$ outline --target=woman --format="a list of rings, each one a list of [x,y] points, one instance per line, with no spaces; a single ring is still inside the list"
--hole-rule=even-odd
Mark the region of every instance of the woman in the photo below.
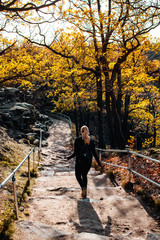
[[[93,139],[91,139],[89,135],[89,131],[88,127],[84,125],[85,126],[82,126],[80,131],[82,136],[75,139],[74,150],[73,154],[66,158],[68,159],[68,160],[76,156],[75,171],[75,175],[78,182],[82,190],[82,197],[85,198],[86,198],[87,192],[87,175],[91,167],[92,161],[92,155],[94,156],[99,166],[101,166],[101,164],[97,154],[95,150],[95,145]]]

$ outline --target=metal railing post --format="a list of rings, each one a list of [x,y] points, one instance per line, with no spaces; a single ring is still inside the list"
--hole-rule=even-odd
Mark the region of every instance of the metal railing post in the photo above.
[[[13,185],[14,199],[15,208],[16,212],[16,217],[18,221],[18,206],[17,199],[16,186],[16,180],[14,174],[12,178]]]
[[[30,156],[28,156],[28,186],[30,186]]]

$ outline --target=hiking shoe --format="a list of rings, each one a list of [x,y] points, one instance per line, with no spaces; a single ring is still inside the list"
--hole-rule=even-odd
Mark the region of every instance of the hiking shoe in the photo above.
[[[82,197],[85,198],[86,198],[87,194],[87,190],[85,189],[83,189],[82,192]]]

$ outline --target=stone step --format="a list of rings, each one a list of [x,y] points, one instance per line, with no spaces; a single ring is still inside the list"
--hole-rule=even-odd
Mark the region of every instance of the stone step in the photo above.
[[[103,235],[90,232],[85,232],[75,233],[75,234],[60,230],[60,229],[54,226],[34,221],[26,221],[20,220],[22,221],[17,221],[17,225],[15,226],[18,228],[19,236],[22,232],[23,234],[23,239],[28,240],[59,240],[57,239],[65,240],[128,240],[133,239],[131,240],[159,240],[160,238],[160,234],[156,233],[148,233],[145,238],[143,237],[134,237],[132,238],[132,231],[130,231],[130,234],[118,234],[115,236],[108,236],[106,235],[110,233],[106,231]],[[60,225],[61,223],[62,222],[57,223]]]
[[[17,224],[18,229],[19,227],[19,232],[23,232],[23,236],[25,236],[25,240],[52,240],[56,239],[67,240],[110,240],[111,238],[109,237],[93,233],[85,232],[83,232],[75,234],[66,232],[61,230],[54,226],[40,223],[41,222],[23,221],[18,221]]]
[[[66,151],[65,144],[66,135],[70,134],[68,126],[62,122],[55,121],[50,131],[50,135],[48,139],[48,147],[43,149],[42,170],[39,175],[33,188],[31,197],[28,198],[28,214],[24,218],[25,221],[18,221],[17,226],[17,233],[13,240],[55,240],[116,240],[160,240],[156,238],[160,232],[154,220],[147,212],[138,199],[132,195],[125,192],[123,188],[115,181],[112,183],[106,174],[101,174],[93,169],[89,170],[88,179],[87,199],[82,199],[80,187],[75,177],[74,167],[75,161],[65,161]]]

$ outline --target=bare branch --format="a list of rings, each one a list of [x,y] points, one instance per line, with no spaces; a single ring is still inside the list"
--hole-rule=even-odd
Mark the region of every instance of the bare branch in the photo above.
[[[33,25],[37,24],[37,23],[38,22],[32,22],[34,21],[30,22],[32,21],[28,21],[21,16],[17,11],[16,14],[20,20],[21,19],[23,22]],[[52,23],[56,21],[57,20],[52,20],[51,21],[52,17],[51,15],[50,19],[39,22],[38,23],[38,24],[49,23]]]
[[[34,72],[33,70],[31,73],[25,74],[21,73],[21,72],[13,76],[8,77],[4,78],[2,78],[4,79],[0,81],[0,85],[1,84],[8,81],[12,80],[16,80],[21,77],[22,78],[27,77],[35,73]]]
[[[13,6],[17,1],[18,0],[14,0],[10,3],[5,5],[0,2],[0,12],[6,11],[9,12],[23,12],[27,11],[34,10],[38,11],[40,9],[52,6],[56,4],[58,2],[62,0],[56,0],[52,1],[49,3],[48,4],[46,3],[43,4],[38,6],[39,5],[36,5],[31,2],[26,4],[21,7],[10,7]]]
[[[0,55],[1,57],[4,53],[5,54],[6,51],[14,46],[16,42],[13,43],[13,44],[4,49],[5,50],[0,51]]]

